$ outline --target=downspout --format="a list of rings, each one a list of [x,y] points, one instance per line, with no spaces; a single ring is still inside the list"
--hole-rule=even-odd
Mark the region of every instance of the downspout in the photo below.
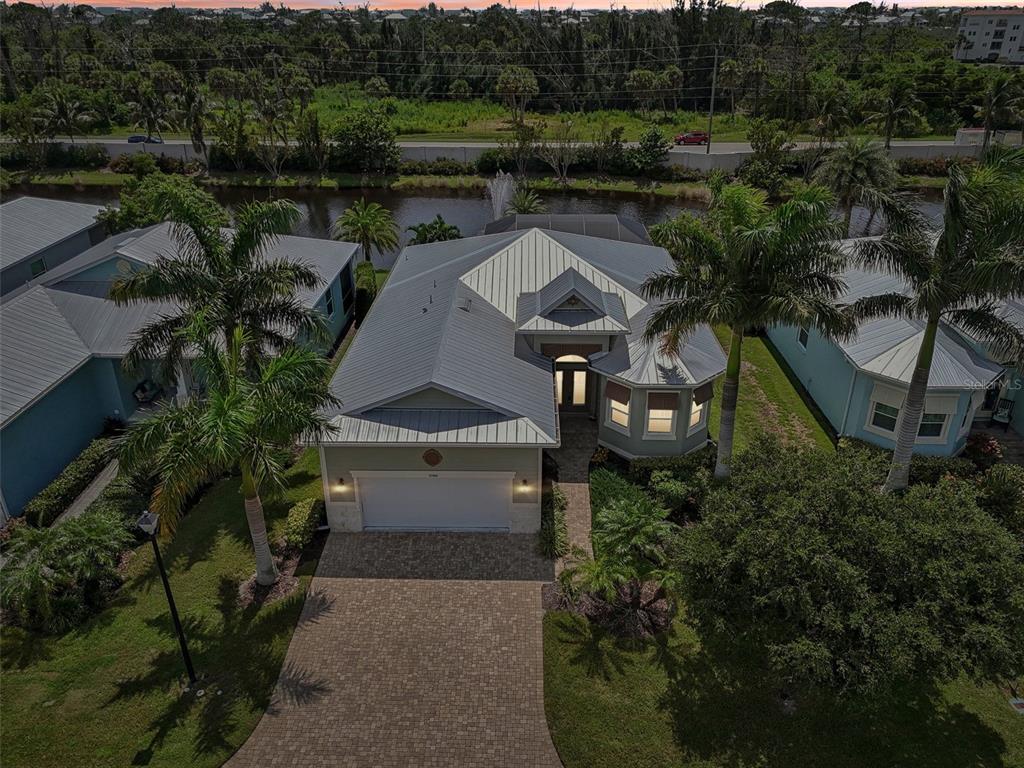
[[[854,388],[859,372],[856,368],[853,368],[853,375],[849,389],[844,411],[841,427],[839,431],[839,436],[841,437],[845,435],[850,405]]]

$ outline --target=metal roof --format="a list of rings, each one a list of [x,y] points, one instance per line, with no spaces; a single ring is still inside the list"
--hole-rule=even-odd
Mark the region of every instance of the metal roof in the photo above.
[[[552,445],[556,441],[541,431],[527,418],[516,418],[485,409],[383,409],[374,409],[357,416],[337,415],[331,422],[333,428],[325,443],[358,444],[362,443],[472,445]]]
[[[4,269],[22,261],[47,248],[96,225],[96,217],[104,208],[97,206],[65,201],[30,197],[22,197],[0,205],[0,268]]]
[[[538,332],[595,333],[623,333],[629,330],[628,318],[621,297],[617,293],[601,290],[573,268],[569,268],[539,290],[520,294],[517,301],[516,322],[519,331]],[[562,306],[573,298],[577,298],[583,306],[571,309]]]
[[[854,337],[837,344],[856,367],[870,374],[909,385],[923,336],[925,321],[887,316],[861,324]],[[929,379],[929,389],[982,389],[1002,373],[1002,367],[981,355],[953,328],[943,322],[939,327]],[[882,271],[851,267],[845,272],[843,278],[847,288],[840,301],[848,304],[861,298],[886,293],[907,293],[909,289],[903,278]]]
[[[549,443],[559,439],[551,360],[530,350],[517,326],[523,311],[554,307],[548,318],[561,312],[559,302],[574,293],[601,310],[619,334],[638,318],[645,318],[648,305],[637,293],[640,284],[653,270],[670,268],[672,261],[664,249],[579,235],[533,229],[406,247],[331,382],[331,389],[341,402],[336,421],[346,429],[330,442],[393,442],[394,433],[355,423],[387,409],[387,404],[428,388],[436,388],[505,417],[507,426],[516,425],[516,433],[486,434],[489,443],[537,444],[537,437],[521,432],[527,424]],[[724,371],[725,357],[709,328],[697,331],[694,341],[680,350],[688,384],[701,381]],[[399,424],[388,420],[387,427],[433,434],[414,426],[421,419],[435,418],[429,408],[416,415],[410,409]],[[651,352],[645,345],[636,345],[638,358]],[[633,364],[627,347],[626,376]]]
[[[557,231],[580,234],[612,240],[642,244],[651,244],[648,232],[641,222],[614,214],[510,214],[490,222],[484,227],[483,234],[489,234],[537,228],[552,231]]]

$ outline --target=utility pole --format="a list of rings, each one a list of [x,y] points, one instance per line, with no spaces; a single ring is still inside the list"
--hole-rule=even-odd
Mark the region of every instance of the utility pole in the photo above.
[[[712,141],[712,126],[713,122],[717,79],[718,55],[717,43],[714,50],[714,60],[710,102],[709,109],[708,138],[706,146],[706,154],[710,154]]]

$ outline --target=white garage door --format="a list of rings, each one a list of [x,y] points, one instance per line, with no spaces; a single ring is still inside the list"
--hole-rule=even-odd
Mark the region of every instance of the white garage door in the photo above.
[[[354,473],[363,517],[364,530],[508,530],[513,476],[513,472],[427,472],[407,473],[368,472]]]

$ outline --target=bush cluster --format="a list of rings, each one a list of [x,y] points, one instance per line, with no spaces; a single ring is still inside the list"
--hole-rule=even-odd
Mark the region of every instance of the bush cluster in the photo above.
[[[539,535],[539,546],[541,554],[550,558],[562,557],[568,554],[570,546],[566,518],[567,500],[561,488],[555,482],[550,491],[545,491],[542,496],[541,517],[541,525]]]
[[[49,527],[53,522],[93,480],[112,458],[112,441],[108,438],[98,438],[91,443],[47,486],[25,505],[23,514],[30,525],[37,527]]]
[[[287,515],[284,538],[286,545],[291,548],[301,550],[310,544],[316,531],[324,516],[324,500],[319,497],[311,497],[300,501],[290,508]]]
[[[50,168],[66,168],[97,169],[107,166],[110,160],[107,150],[100,144],[75,144],[48,143],[42,150],[42,160],[28,148],[20,144],[8,143],[0,146],[0,163],[6,170],[26,170],[38,164]]]
[[[449,158],[439,158],[432,161],[415,160],[402,162],[399,168],[399,173],[403,175],[420,175],[455,176],[476,174],[478,170],[478,163],[465,163]]]
[[[953,164],[966,165],[975,163],[974,158],[940,157],[933,158],[902,158],[897,161],[897,168],[900,174],[910,176],[944,177],[948,176],[949,169]]]

